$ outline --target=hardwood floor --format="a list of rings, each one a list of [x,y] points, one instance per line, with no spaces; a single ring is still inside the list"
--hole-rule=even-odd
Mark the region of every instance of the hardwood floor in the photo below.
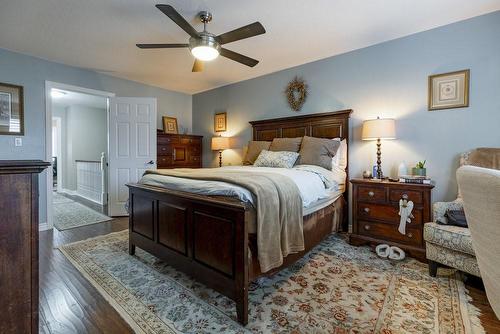
[[[73,266],[57,248],[61,245],[128,228],[128,218],[120,218],[111,221],[60,232],[54,229],[40,233],[40,333],[134,333],[128,325],[119,315],[105,300],[94,287],[90,285],[87,281]]]
[[[40,332],[64,334],[75,333],[134,333],[128,325],[119,315],[73,266],[56,247],[61,245],[128,228],[128,218],[119,218],[111,221],[60,232],[56,230],[45,231],[40,233]],[[479,279],[469,278],[466,283],[475,306],[482,311],[481,321],[487,333],[500,333],[500,322],[493,313]]]

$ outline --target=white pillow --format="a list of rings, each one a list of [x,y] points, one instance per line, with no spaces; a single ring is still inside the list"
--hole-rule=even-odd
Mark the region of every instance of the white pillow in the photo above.
[[[336,154],[335,155],[332,159],[332,165],[335,166],[339,167],[340,169],[345,170],[347,167],[347,140],[345,139],[341,140],[340,138],[335,138],[331,140],[341,141],[340,142],[340,144]]]
[[[263,167],[286,168],[292,168],[299,156],[299,153],[295,152],[287,151],[274,151],[262,150],[258,157],[254,163],[254,167]]]

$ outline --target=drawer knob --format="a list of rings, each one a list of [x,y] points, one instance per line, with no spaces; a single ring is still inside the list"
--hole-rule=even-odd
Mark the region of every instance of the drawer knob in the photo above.
[[[364,210],[367,214],[368,213],[370,212],[370,208],[366,207],[365,206]]]
[[[366,230],[370,230],[370,225],[364,225],[364,229]]]
[[[368,194],[371,198],[372,197],[376,194],[372,191],[369,191]]]
[[[407,234],[408,238],[412,238],[413,236],[413,234],[411,232]]]

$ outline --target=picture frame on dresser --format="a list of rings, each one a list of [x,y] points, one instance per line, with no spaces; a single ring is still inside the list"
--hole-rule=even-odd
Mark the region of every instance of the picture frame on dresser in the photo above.
[[[178,127],[177,118],[167,116],[163,116],[162,119],[163,125],[163,129],[164,133],[169,134],[178,134]]]

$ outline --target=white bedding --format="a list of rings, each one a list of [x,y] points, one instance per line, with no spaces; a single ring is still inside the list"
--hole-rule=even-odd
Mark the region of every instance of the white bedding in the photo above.
[[[321,167],[309,165],[299,165],[289,169],[285,168],[276,168],[245,166],[232,166],[220,167],[225,170],[237,170],[252,173],[264,172],[269,173],[276,173],[290,177],[298,186],[303,203],[303,207],[306,208],[314,204],[318,201],[327,198],[345,189],[345,183],[346,175],[345,171],[339,168],[335,168],[331,171],[325,169]],[[161,175],[147,174],[140,179],[139,183],[149,185],[156,186],[199,194],[227,196],[237,198],[242,201],[254,204],[253,194],[243,187],[220,181],[206,181],[173,177]]]

